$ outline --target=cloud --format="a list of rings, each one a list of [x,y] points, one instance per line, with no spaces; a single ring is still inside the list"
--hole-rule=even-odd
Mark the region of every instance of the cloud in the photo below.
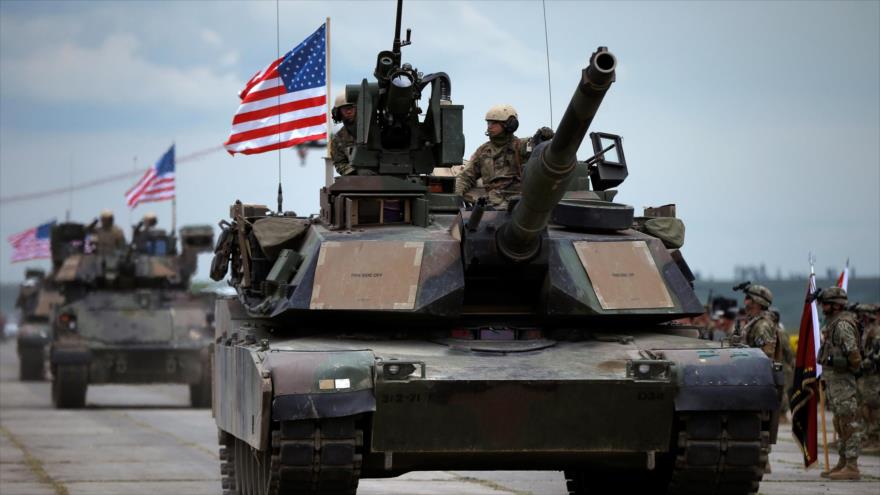
[[[230,51],[220,57],[217,61],[223,66],[233,66],[237,64],[240,58],[238,51]]]
[[[133,34],[110,34],[94,48],[70,42],[44,46],[25,58],[11,58],[4,61],[4,97],[23,97],[42,102],[90,104],[94,105],[171,104],[179,107],[207,109],[229,102],[229,95],[235,95],[243,82],[231,72],[220,73],[209,65],[180,68],[148,61],[139,54],[140,43]]]
[[[203,41],[209,45],[218,47],[223,44],[220,35],[211,29],[204,28],[200,30],[200,36]]]

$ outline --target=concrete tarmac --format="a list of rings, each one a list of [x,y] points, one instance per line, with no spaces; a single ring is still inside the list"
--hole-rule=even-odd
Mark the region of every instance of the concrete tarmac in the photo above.
[[[188,389],[183,386],[95,386],[89,388],[86,408],[81,410],[57,410],[52,407],[49,382],[19,382],[14,340],[0,344],[0,495],[217,495],[221,494],[216,429],[210,410],[188,409]],[[564,480],[560,472],[460,472],[413,472],[397,478],[361,481],[358,495],[469,495],[504,494],[565,495]],[[819,477],[819,469],[803,470],[800,454],[787,425],[783,425],[771,455],[772,473],[765,476],[759,493],[769,495],[843,494],[880,495],[880,457],[864,455],[861,460],[863,480],[858,482],[829,482]]]

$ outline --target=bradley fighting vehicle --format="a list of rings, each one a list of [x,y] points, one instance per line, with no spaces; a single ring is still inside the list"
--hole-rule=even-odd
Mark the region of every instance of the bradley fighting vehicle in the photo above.
[[[53,307],[63,302],[60,292],[54,286],[51,277],[47,277],[44,271],[40,269],[26,269],[25,279],[21,284],[16,302],[16,306],[20,312],[17,337],[17,352],[19,360],[20,380],[43,380],[45,373],[45,351],[51,339],[51,333],[50,314]]]
[[[644,225],[675,224],[669,217],[634,220],[632,208],[609,200],[628,172],[617,135],[592,134],[597,157],[578,163],[575,155],[615,75],[616,59],[604,46],[592,54],[552,140],[538,145],[524,167],[521,197],[499,212],[481,204],[464,209],[449,185],[429,174],[434,168],[459,163],[463,152],[462,107],[453,104],[450,80],[443,72],[425,75],[401,61],[400,4],[393,50],[379,52],[374,81],[346,86],[348,101],[357,101],[357,138],[348,155],[358,174],[340,177],[321,191],[321,216],[306,218],[236,201],[215,250],[212,277],[219,280],[229,273],[238,297],[217,300],[212,405],[219,430],[222,481],[225,494],[353,494],[360,478],[392,477],[413,470],[473,469],[564,470],[569,493],[633,493],[755,493],[777,430],[781,372],[760,350],[696,339],[697,331],[667,322],[703,312],[688,280],[689,270],[663,228],[650,232]]]
[[[176,237],[158,228],[136,232],[134,241],[123,249],[109,252],[85,249],[89,228],[79,223],[65,223],[54,226],[51,237],[52,255],[61,264],[53,279],[63,292],[65,304],[56,309],[53,316],[54,334],[50,349],[53,401],[58,408],[75,408],[84,406],[88,384],[184,383],[190,385],[190,400],[193,407],[208,407],[210,403],[210,370],[211,316],[213,299],[189,293],[191,275],[195,272],[198,252],[210,251],[214,239],[211,226],[189,226],[180,229],[181,250],[178,255]]]

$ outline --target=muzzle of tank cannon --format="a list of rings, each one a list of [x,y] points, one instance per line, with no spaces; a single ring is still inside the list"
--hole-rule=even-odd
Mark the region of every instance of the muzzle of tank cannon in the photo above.
[[[553,209],[562,198],[577,163],[576,154],[601,103],[606,92],[615,79],[616,57],[604,47],[600,47],[592,55],[588,67],[583,70],[582,77],[556,130],[552,140],[537,147],[524,168],[521,198],[516,204],[508,219],[497,232],[496,243],[499,251],[512,261],[527,261],[537,256],[541,246],[541,233],[547,226]]]

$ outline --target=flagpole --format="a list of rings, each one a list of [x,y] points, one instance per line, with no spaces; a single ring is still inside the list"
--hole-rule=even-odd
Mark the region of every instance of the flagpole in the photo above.
[[[327,103],[326,128],[327,148],[325,160],[325,186],[328,187],[332,185],[333,181],[333,168],[331,165],[330,153],[331,125],[331,87],[330,83],[331,79],[331,66],[330,62],[331,52],[330,17],[326,17],[325,36],[325,43],[326,87],[326,99]]]
[[[813,343],[817,353],[816,359],[817,382],[819,397],[819,406],[822,434],[822,439],[825,467],[825,472],[830,470],[825,409],[824,388],[824,380],[821,374],[821,366],[818,360],[818,348],[821,344],[821,332],[818,336],[820,340]],[[815,290],[815,278],[814,259],[812,253],[809,254],[810,272],[810,282],[809,287],[811,292]],[[817,323],[814,309],[812,311],[812,326],[816,327]],[[814,330],[814,341],[816,334],[818,330]],[[811,303],[815,308],[815,300]]]
[[[172,159],[174,166],[175,179],[174,180],[174,194],[172,198],[172,211],[171,228],[171,232],[172,236],[177,237],[176,229],[177,217],[176,201],[177,193],[177,181],[176,176],[177,172],[176,159],[176,153],[175,144],[173,141],[172,146]]]
[[[824,457],[825,467],[826,471],[830,470],[829,454],[828,447],[826,424],[825,405],[823,385],[824,380],[820,380],[818,384],[819,394],[819,407],[821,419],[822,439]]]

